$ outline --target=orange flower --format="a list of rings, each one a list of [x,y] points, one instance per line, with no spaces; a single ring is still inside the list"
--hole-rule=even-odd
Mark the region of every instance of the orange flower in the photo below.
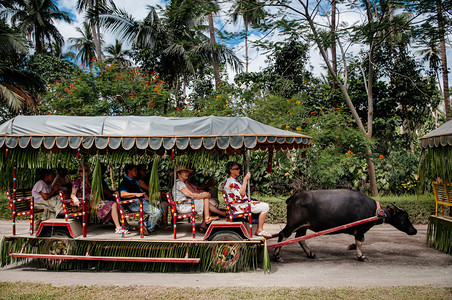
[[[380,161],[382,159],[383,159],[384,156],[381,154],[379,156]]]

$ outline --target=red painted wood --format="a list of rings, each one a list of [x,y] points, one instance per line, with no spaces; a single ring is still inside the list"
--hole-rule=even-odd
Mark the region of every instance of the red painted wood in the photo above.
[[[151,262],[174,263],[199,263],[201,258],[173,258],[139,257],[124,257],[110,256],[112,257],[104,256],[88,256],[66,255],[60,255],[38,254],[12,253],[8,254],[12,257],[31,258],[49,259],[72,260],[84,260],[107,261],[117,261],[140,262]]]
[[[341,230],[345,229],[366,223],[378,220],[379,218],[376,216],[373,217],[357,221],[336,227],[311,234],[296,238],[287,240],[279,243],[267,246],[268,251],[269,250],[283,246],[291,244],[308,239]],[[272,237],[275,236],[274,234]]]

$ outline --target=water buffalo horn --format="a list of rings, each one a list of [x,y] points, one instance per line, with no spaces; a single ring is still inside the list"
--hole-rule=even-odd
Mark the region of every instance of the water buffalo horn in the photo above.
[[[394,204],[396,203],[390,203],[398,210],[403,210]]]

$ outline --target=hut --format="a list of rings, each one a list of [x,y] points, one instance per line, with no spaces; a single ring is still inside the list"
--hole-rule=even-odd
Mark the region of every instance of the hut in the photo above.
[[[420,140],[420,145],[422,149],[421,160],[421,174],[426,174],[425,170],[428,169],[435,180],[433,182],[433,189],[435,197],[436,206],[435,215],[430,216],[427,234],[427,244],[434,248],[452,255],[452,119],[438,128],[423,136]]]

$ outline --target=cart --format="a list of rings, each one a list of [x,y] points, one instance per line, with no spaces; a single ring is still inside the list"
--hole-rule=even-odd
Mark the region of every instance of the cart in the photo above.
[[[77,157],[97,154],[110,155],[120,152],[129,152],[135,155],[170,155],[174,157],[189,151],[218,152],[226,154],[247,154],[249,160],[249,151],[255,149],[268,150],[270,161],[275,150],[299,149],[310,147],[312,143],[311,137],[282,130],[242,117],[208,117],[186,118],[119,116],[85,117],[66,116],[18,116],[0,125],[0,158],[3,166],[10,164],[14,170],[12,188],[14,194],[16,190],[16,169],[27,167],[27,159],[44,154],[50,161],[59,154],[72,155]],[[252,231],[246,222],[213,221],[204,236],[197,234],[196,239],[191,236],[188,224],[184,224],[187,233],[174,240],[171,234],[145,237],[130,236],[119,238],[108,233],[99,225],[82,226],[79,220],[50,219],[41,223],[36,233],[28,234],[13,234],[2,239],[2,266],[18,260],[34,260],[49,268],[60,269],[97,268],[158,271],[181,270],[223,271],[252,270],[263,260],[265,269],[269,268],[268,255],[265,239],[251,236]]]

